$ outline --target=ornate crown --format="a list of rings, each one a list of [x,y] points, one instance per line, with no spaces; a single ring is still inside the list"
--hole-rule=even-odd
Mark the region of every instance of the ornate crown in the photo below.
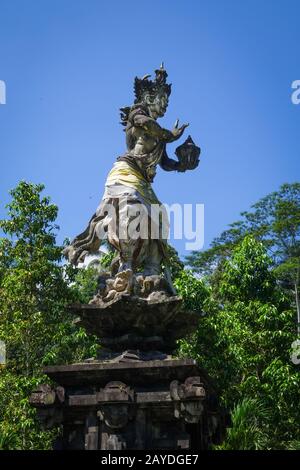
[[[138,103],[141,99],[144,93],[149,93],[152,95],[156,94],[160,92],[165,92],[169,96],[171,92],[171,84],[167,84],[166,81],[168,74],[164,68],[164,64],[162,63],[159,69],[155,70],[155,77],[154,81],[149,80],[150,74],[146,75],[142,78],[135,77],[134,83],[135,103]]]

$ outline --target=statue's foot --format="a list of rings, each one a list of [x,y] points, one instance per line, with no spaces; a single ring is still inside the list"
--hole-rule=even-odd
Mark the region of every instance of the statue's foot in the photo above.
[[[131,269],[126,269],[122,271],[120,271],[118,272],[115,277],[117,279],[128,279],[132,277],[133,275],[133,270]]]
[[[113,284],[113,288],[118,292],[130,293],[132,288],[133,276],[133,272],[131,269],[127,269],[120,272],[118,272],[116,276]]]

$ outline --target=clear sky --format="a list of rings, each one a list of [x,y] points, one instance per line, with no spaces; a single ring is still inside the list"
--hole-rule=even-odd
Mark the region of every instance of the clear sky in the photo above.
[[[7,89],[7,104],[0,106],[0,154],[1,162],[0,185],[0,218],[4,215],[4,205],[8,200],[8,191],[22,179],[46,184],[46,192],[59,207],[60,241],[68,236],[72,238],[83,229],[96,208],[102,195],[106,176],[116,158],[125,151],[124,133],[119,122],[119,107],[133,104],[132,78],[150,73],[164,60],[173,88],[168,111],[160,124],[171,129],[177,116],[182,122],[190,122],[189,132],[202,149],[202,158],[198,170],[182,174],[158,171],[154,188],[160,200],[167,203],[205,203],[205,246],[253,203],[285,182],[293,182],[299,179],[300,126],[300,107],[291,103],[291,83],[300,78],[299,46],[300,42],[300,2],[291,0],[111,0],[0,0],[0,79],[5,81]],[[185,255],[184,242],[176,241],[175,245],[181,255]],[[169,156],[173,155],[174,145],[169,147]]]

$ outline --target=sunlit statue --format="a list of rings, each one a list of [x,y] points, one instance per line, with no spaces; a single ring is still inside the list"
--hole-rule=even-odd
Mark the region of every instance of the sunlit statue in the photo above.
[[[151,80],[149,75],[139,78],[135,77],[134,86],[135,100],[133,106],[121,108],[121,123],[125,127],[127,151],[117,159],[107,177],[104,194],[96,213],[92,216],[85,231],[78,235],[64,251],[65,255],[73,265],[82,262],[87,254],[97,252],[103,239],[105,238],[118,254],[114,261],[115,273],[121,279],[133,273],[142,272],[143,276],[158,276],[161,272],[161,264],[167,265],[167,250],[166,231],[162,225],[168,225],[162,207],[151,186],[159,164],[163,170],[183,172],[194,169],[199,165],[200,148],[195,145],[190,136],[175,152],[178,160],[169,158],[166,151],[166,144],[179,140],[188,124],[179,125],[177,120],[173,129],[169,130],[160,126],[156,119],[163,117],[167,109],[169,97],[171,93],[171,85],[167,83],[167,73],[162,64],[155,72],[155,79]],[[140,222],[132,224],[138,213]]]

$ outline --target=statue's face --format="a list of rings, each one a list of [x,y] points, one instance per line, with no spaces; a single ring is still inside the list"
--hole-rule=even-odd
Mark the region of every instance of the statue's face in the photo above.
[[[150,114],[153,119],[157,119],[159,117],[163,117],[167,109],[168,103],[168,95],[165,93],[159,93],[153,97],[149,96],[149,95],[145,97],[145,100],[149,110]]]

